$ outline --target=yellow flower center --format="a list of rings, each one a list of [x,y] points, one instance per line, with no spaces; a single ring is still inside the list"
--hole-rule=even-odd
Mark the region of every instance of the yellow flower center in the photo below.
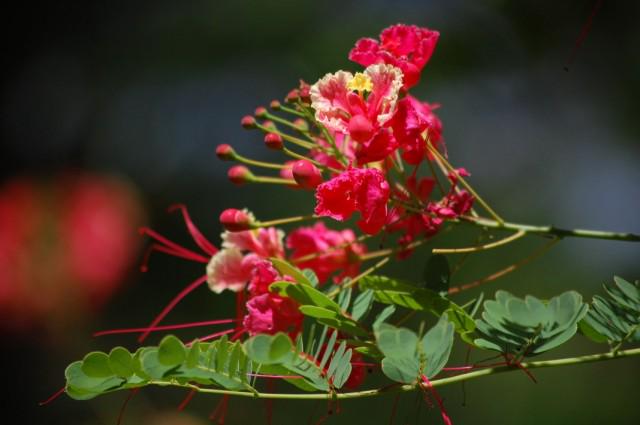
[[[373,86],[372,82],[369,76],[363,73],[357,72],[347,85],[348,89],[360,92],[364,92],[371,91]]]

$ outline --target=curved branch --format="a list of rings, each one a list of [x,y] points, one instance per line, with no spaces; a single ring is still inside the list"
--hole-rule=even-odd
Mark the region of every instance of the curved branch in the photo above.
[[[491,375],[521,370],[521,368],[532,369],[558,367],[619,359],[640,355],[640,347],[621,351],[550,360],[537,361],[520,363],[519,366],[513,365],[507,365],[483,369],[454,376],[430,381],[433,387],[443,386]],[[187,388],[201,393],[229,395],[233,396],[270,399],[314,400],[321,399],[348,399],[372,397],[398,392],[410,392],[419,388],[418,384],[394,385],[378,389],[341,393],[319,393],[305,394],[283,393],[255,393],[251,392],[204,388],[191,384],[181,384],[176,381],[168,385]],[[150,381],[149,385],[167,386],[167,382],[159,381]]]

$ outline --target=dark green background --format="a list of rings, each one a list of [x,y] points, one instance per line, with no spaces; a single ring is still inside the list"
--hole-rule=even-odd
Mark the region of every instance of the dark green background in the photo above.
[[[179,219],[163,213],[174,202],[185,202],[203,231],[218,244],[217,215],[226,207],[249,207],[262,219],[308,212],[313,205],[310,194],[259,187],[233,188],[225,179],[226,166],[212,154],[217,143],[230,143],[247,156],[271,158],[258,136],[239,127],[239,117],[274,98],[282,98],[300,77],[312,82],[327,72],[358,67],[347,60],[347,53],[358,37],[376,36],[382,28],[401,21],[440,30],[441,39],[415,93],[429,101],[443,104],[439,112],[451,158],[472,172],[472,181],[500,213],[513,221],[640,232],[640,150],[637,100],[640,94],[639,11],[636,2],[604,2],[567,72],[564,68],[596,1],[229,1],[52,2],[26,5],[6,13],[4,32],[6,62],[1,100],[3,137],[0,178],[32,174],[46,177],[70,166],[119,174],[138,186],[145,199],[154,229],[188,243]],[[114,424],[125,393],[79,403],[63,397],[46,408],[36,404],[62,385],[64,366],[88,350],[122,344],[134,348],[134,337],[89,338],[92,330],[145,324],[180,288],[203,272],[198,266],[170,258],[155,257],[146,276],[133,271],[127,284],[103,313],[54,337],[41,333],[3,335],[3,411],[25,424]],[[559,424],[639,423],[638,392],[640,361],[630,360],[536,372],[537,385],[518,372],[467,383],[465,404],[461,385],[440,390],[454,423]],[[534,264],[482,288],[489,297],[497,287],[544,297],[575,288],[588,298],[615,273],[632,280],[640,277],[640,247],[629,243],[567,239]],[[202,424],[219,399],[197,395],[186,416],[172,417],[184,394],[180,390],[146,390],[132,400],[123,424]],[[461,284],[511,264],[543,241],[531,238],[501,250],[472,257],[454,281]],[[170,323],[230,317],[232,296],[215,297],[204,288],[172,313]],[[342,413],[327,420],[325,424],[390,423],[393,397],[341,403]],[[273,424],[313,424],[323,415],[324,403],[275,402]],[[412,394],[401,397],[394,424],[416,423],[420,404],[420,423],[440,423],[439,413]],[[264,402],[232,399],[226,424],[266,424]],[[389,267],[388,274],[419,280],[425,255],[420,251],[408,261]],[[580,337],[544,358],[595,352],[604,349]],[[463,362],[464,348],[456,347],[453,364]],[[444,242],[451,245],[469,240],[454,236]]]

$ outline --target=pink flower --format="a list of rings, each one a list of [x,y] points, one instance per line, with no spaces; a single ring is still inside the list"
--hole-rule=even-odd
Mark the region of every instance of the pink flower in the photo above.
[[[235,248],[241,251],[249,251],[263,258],[274,257],[284,258],[284,248],[283,243],[284,231],[272,227],[235,232],[223,232],[222,237],[223,242],[222,244],[223,248]]]
[[[363,66],[368,66],[378,63],[390,64],[401,69],[404,76],[404,89],[408,89],[418,83],[422,69],[430,59],[439,37],[439,32],[424,28],[399,24],[386,28],[380,35],[380,42],[370,38],[363,38],[359,40],[349,54],[349,59]]]
[[[252,270],[255,263],[259,258],[254,255],[243,256],[239,249],[235,248],[226,248],[213,255],[206,268],[207,274],[207,282],[210,289],[216,293],[220,293],[226,289],[236,292],[242,291],[251,277]]]
[[[427,155],[427,150],[425,138],[425,132],[427,132],[429,142],[434,146],[441,140],[442,124],[438,117],[432,111],[436,107],[422,102],[411,96],[407,96],[399,101],[397,111],[391,121],[391,125],[394,134],[403,152],[402,156],[404,160],[413,165],[419,164]]]
[[[254,263],[251,280],[249,284],[249,291],[252,297],[264,294],[269,292],[269,285],[278,280],[284,280],[273,266],[272,263],[266,260],[261,260]]]
[[[320,283],[326,282],[331,275],[338,271],[343,271],[333,279],[337,283],[347,276],[352,277],[358,274],[360,263],[357,257],[367,251],[366,247],[355,242],[355,234],[350,229],[339,231],[327,229],[323,222],[317,222],[311,227],[301,227],[290,233],[286,241],[287,248],[292,249],[291,259],[294,260],[312,254],[319,255],[309,260],[295,263],[299,268],[311,268],[318,277]]]
[[[252,336],[258,334],[274,334],[278,332],[287,332],[293,339],[302,329],[303,316],[299,311],[297,302],[289,298],[285,298],[271,293],[267,293],[251,298],[247,304],[247,313],[244,318],[243,324],[248,333]]]
[[[364,233],[373,234],[378,232],[386,222],[387,214],[387,202],[389,198],[390,190],[389,185],[381,171],[377,169],[370,168],[368,169],[350,169],[326,182],[318,186],[316,190],[316,197],[317,203],[315,209],[317,215],[331,217],[339,221],[347,220],[355,211],[361,212],[361,219],[356,223]]]
[[[381,64],[366,67],[365,72],[354,75],[345,71],[339,71],[333,74],[327,74],[312,86],[310,92],[312,107],[316,110],[315,119],[331,131],[347,135],[360,144],[356,153],[360,164],[373,161],[379,161],[397,148],[396,140],[385,125],[395,113],[399,90],[402,86],[402,72],[397,67]]]

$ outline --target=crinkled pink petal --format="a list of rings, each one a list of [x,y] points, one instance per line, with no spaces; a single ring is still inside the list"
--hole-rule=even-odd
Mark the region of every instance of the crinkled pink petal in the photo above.
[[[349,54],[349,60],[357,63],[365,67],[379,62],[379,55],[380,47],[378,41],[371,38],[362,38],[356,42],[356,44]]]
[[[398,103],[397,110],[390,123],[396,138],[403,152],[402,156],[404,160],[413,165],[416,165],[426,158],[428,153],[423,135],[426,130],[429,140],[434,145],[441,140],[442,124],[436,115],[432,112],[433,108],[431,105],[422,102],[411,96],[407,96]]]
[[[364,72],[372,81],[372,89],[366,101],[369,119],[376,120],[379,125],[383,125],[391,118],[395,111],[399,92],[403,84],[403,75],[401,70],[395,66],[383,64],[375,64],[366,68]]]
[[[252,276],[248,287],[251,294],[253,296],[261,295],[269,292],[269,285],[277,280],[281,280],[282,278],[278,272],[268,260],[260,260],[255,262],[253,267]]]
[[[357,193],[357,199],[358,209],[361,213],[362,217],[357,223],[363,232],[370,234],[374,234],[378,232],[386,222],[387,216],[387,204],[390,193],[390,187],[383,174],[379,169],[363,169],[361,174],[362,178]]]
[[[314,108],[316,120],[324,125],[331,130],[343,133],[347,132],[349,104],[348,97],[350,91],[346,86],[353,77],[350,72],[340,71],[332,74],[328,73],[310,88],[310,94],[312,106]]]
[[[294,338],[300,331],[302,326],[303,316],[299,311],[297,303],[289,298],[283,298],[270,293],[267,293],[251,298],[247,304],[247,313],[243,321],[244,327],[251,336],[258,334],[274,334],[278,332],[285,332]]]
[[[237,292],[243,289],[251,276],[251,270],[250,265],[245,262],[242,253],[236,248],[227,248],[219,251],[213,256],[207,266],[207,283],[212,291],[219,293],[226,289]]]
[[[314,211],[318,216],[327,216],[339,221],[343,221],[349,218],[356,210],[356,195],[354,191],[355,182],[352,178],[350,171],[347,171],[319,185],[316,189],[315,195],[317,203]]]
[[[363,165],[368,163],[380,161],[386,158],[397,149],[398,144],[393,134],[387,129],[380,129],[373,138],[366,142],[361,144],[356,152],[356,157],[359,165]]]

